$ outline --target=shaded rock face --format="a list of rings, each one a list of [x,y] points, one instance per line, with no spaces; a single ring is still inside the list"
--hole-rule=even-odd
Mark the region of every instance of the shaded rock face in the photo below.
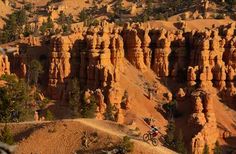
[[[140,26],[142,25],[137,25],[137,27],[133,28],[130,27],[130,25],[126,25],[126,26],[123,31],[124,42],[126,51],[126,56],[129,61],[138,69],[142,71],[145,71],[146,69],[145,61],[150,68],[150,58],[149,60],[150,54],[150,50],[148,49],[150,42],[150,38],[148,35],[148,29],[145,33],[145,30]],[[145,54],[145,58],[144,56]]]
[[[57,36],[51,39],[51,45],[49,80],[48,84],[50,93],[51,91],[51,96],[56,99],[60,99],[65,96],[66,86],[69,79],[74,78],[79,78],[80,83],[82,88],[94,90],[99,88],[103,88],[107,89],[106,91],[111,87],[116,84],[119,80],[120,71],[122,71],[123,65],[124,51],[123,44],[123,40],[119,33],[119,28],[113,28],[111,29],[109,24],[105,23],[103,25],[98,27],[94,27],[84,28],[84,30],[74,34],[67,36]]]

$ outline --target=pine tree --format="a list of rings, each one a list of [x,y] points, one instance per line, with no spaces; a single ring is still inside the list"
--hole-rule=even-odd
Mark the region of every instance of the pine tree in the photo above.
[[[222,154],[222,150],[218,141],[215,143],[215,145],[214,154]]]
[[[9,15],[8,19],[6,20],[6,24],[4,26],[2,31],[0,35],[0,43],[6,43],[12,41],[13,41],[19,38],[20,34],[24,33],[23,29],[23,25],[26,25],[28,21],[28,18],[25,9],[21,9],[21,10],[13,12],[13,13]]]
[[[49,121],[54,120],[54,116],[52,112],[49,110],[47,110],[45,118],[47,118],[45,119]]]
[[[107,104],[106,112],[104,114],[106,120],[116,121],[115,120],[115,114],[116,110],[117,110],[115,106],[111,106],[113,105],[110,103]]]
[[[29,116],[29,118],[31,114],[30,109],[30,103],[29,105],[30,100],[32,100],[31,96],[29,96],[30,90],[29,88],[23,79],[19,79],[14,75],[3,75],[0,80],[3,80],[7,82],[6,86],[0,88],[0,120],[1,122],[5,122],[23,120]]]
[[[170,120],[167,126],[167,133],[165,137],[165,141],[168,147],[169,146],[173,148],[175,148],[175,124],[174,120]]]
[[[49,31],[50,33],[51,34],[54,27],[54,24],[50,16],[48,16],[47,21],[47,22],[44,21],[41,26],[40,28],[40,32],[43,34],[45,34],[46,31]]]
[[[187,151],[185,147],[183,136],[182,130],[180,130],[178,136],[176,138],[176,151],[180,153],[181,154],[187,154]]]
[[[14,144],[14,139],[10,129],[9,129],[7,125],[6,124],[2,130],[1,129],[0,141],[7,144],[11,145]]]
[[[206,143],[203,150],[203,154],[209,154],[209,147]]]
[[[35,85],[37,85],[39,76],[43,73],[43,68],[40,62],[39,61],[34,59],[34,60],[31,61],[28,65],[28,73],[27,71],[28,75],[28,83]]]
[[[69,84],[69,85],[71,88],[68,93],[69,95],[69,105],[73,115],[77,115],[79,111],[80,104],[81,94],[79,81],[75,78],[76,79],[72,79],[70,83]]]
[[[97,107],[97,103],[94,97],[92,96],[88,99],[90,99],[90,101],[88,104],[85,99],[85,97],[81,103],[81,114],[83,118],[94,118],[95,116],[96,111]]]

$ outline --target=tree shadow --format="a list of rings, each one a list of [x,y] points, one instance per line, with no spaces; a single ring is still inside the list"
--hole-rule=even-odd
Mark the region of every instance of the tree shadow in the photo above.
[[[31,134],[37,130],[38,130],[44,127],[44,124],[36,124],[31,127],[19,133],[14,136],[14,140],[15,142],[19,142],[24,139],[29,137]]]

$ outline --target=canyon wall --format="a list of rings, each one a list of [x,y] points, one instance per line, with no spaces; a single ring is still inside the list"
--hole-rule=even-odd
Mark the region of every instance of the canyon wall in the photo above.
[[[119,87],[120,76],[124,68],[124,57],[135,67],[143,73],[149,69],[156,73],[157,77],[161,79],[169,78],[178,82],[185,83],[188,90],[186,97],[192,98],[192,104],[193,110],[191,114],[189,122],[198,128],[195,133],[192,139],[192,153],[201,153],[206,143],[212,150],[218,137],[218,132],[213,107],[212,95],[208,93],[208,89],[215,88],[222,99],[232,105],[236,102],[236,90],[235,86],[236,74],[236,48],[235,25],[234,23],[217,27],[213,25],[211,29],[206,29],[201,31],[191,30],[191,31],[184,27],[178,30],[168,31],[162,28],[152,28],[148,25],[140,24],[125,24],[123,28],[104,22],[100,26],[81,27],[74,29],[74,33],[66,36],[60,35],[50,37],[50,48],[48,80],[48,93],[54,99],[66,101],[66,92],[69,87],[69,81],[74,78],[78,79],[82,88],[87,90],[85,94],[88,100],[93,94],[98,100],[97,119],[104,119],[104,113],[109,102],[116,107],[116,121],[122,122],[124,118],[122,113],[121,104],[124,90]],[[128,104],[129,98],[124,103],[130,108]],[[183,90],[178,92],[182,98]],[[6,70],[7,66],[2,68]]]

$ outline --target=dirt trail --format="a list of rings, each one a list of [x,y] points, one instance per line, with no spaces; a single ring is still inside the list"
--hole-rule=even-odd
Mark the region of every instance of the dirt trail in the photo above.
[[[75,121],[79,121],[84,124],[92,127],[102,131],[106,132],[110,134],[119,136],[119,137],[127,135],[129,136],[130,135],[126,132],[124,131],[127,131],[127,128],[123,127],[118,124],[111,123],[102,121],[96,121],[96,123],[92,120],[79,119]],[[155,147],[144,142],[136,139],[131,136],[132,140],[134,141],[136,146],[139,146],[148,150],[144,152],[150,153],[157,154],[155,153],[162,154],[172,154],[176,153],[162,146],[159,146]]]
[[[12,123],[8,126],[13,130],[23,125],[26,128],[38,126],[38,129],[36,129],[27,137],[21,141],[18,145],[16,154],[25,154],[38,152],[36,153],[40,154],[44,154],[45,152],[48,154],[56,154],[73,153],[81,147],[81,139],[83,131],[94,132],[98,132],[100,140],[98,144],[90,148],[97,148],[97,149],[106,147],[108,141],[107,137],[111,138],[113,143],[116,144],[121,140],[123,136],[130,136],[132,140],[135,144],[135,148],[133,153],[137,154],[141,153],[156,154],[173,154],[176,153],[166,148],[159,145],[156,147],[144,142],[140,139],[131,136],[130,135],[130,129],[122,125],[113,122],[91,119],[75,119],[71,120],[70,119],[66,120],[56,121],[51,122],[47,121],[43,122],[34,122]],[[0,127],[4,125],[0,124]]]

